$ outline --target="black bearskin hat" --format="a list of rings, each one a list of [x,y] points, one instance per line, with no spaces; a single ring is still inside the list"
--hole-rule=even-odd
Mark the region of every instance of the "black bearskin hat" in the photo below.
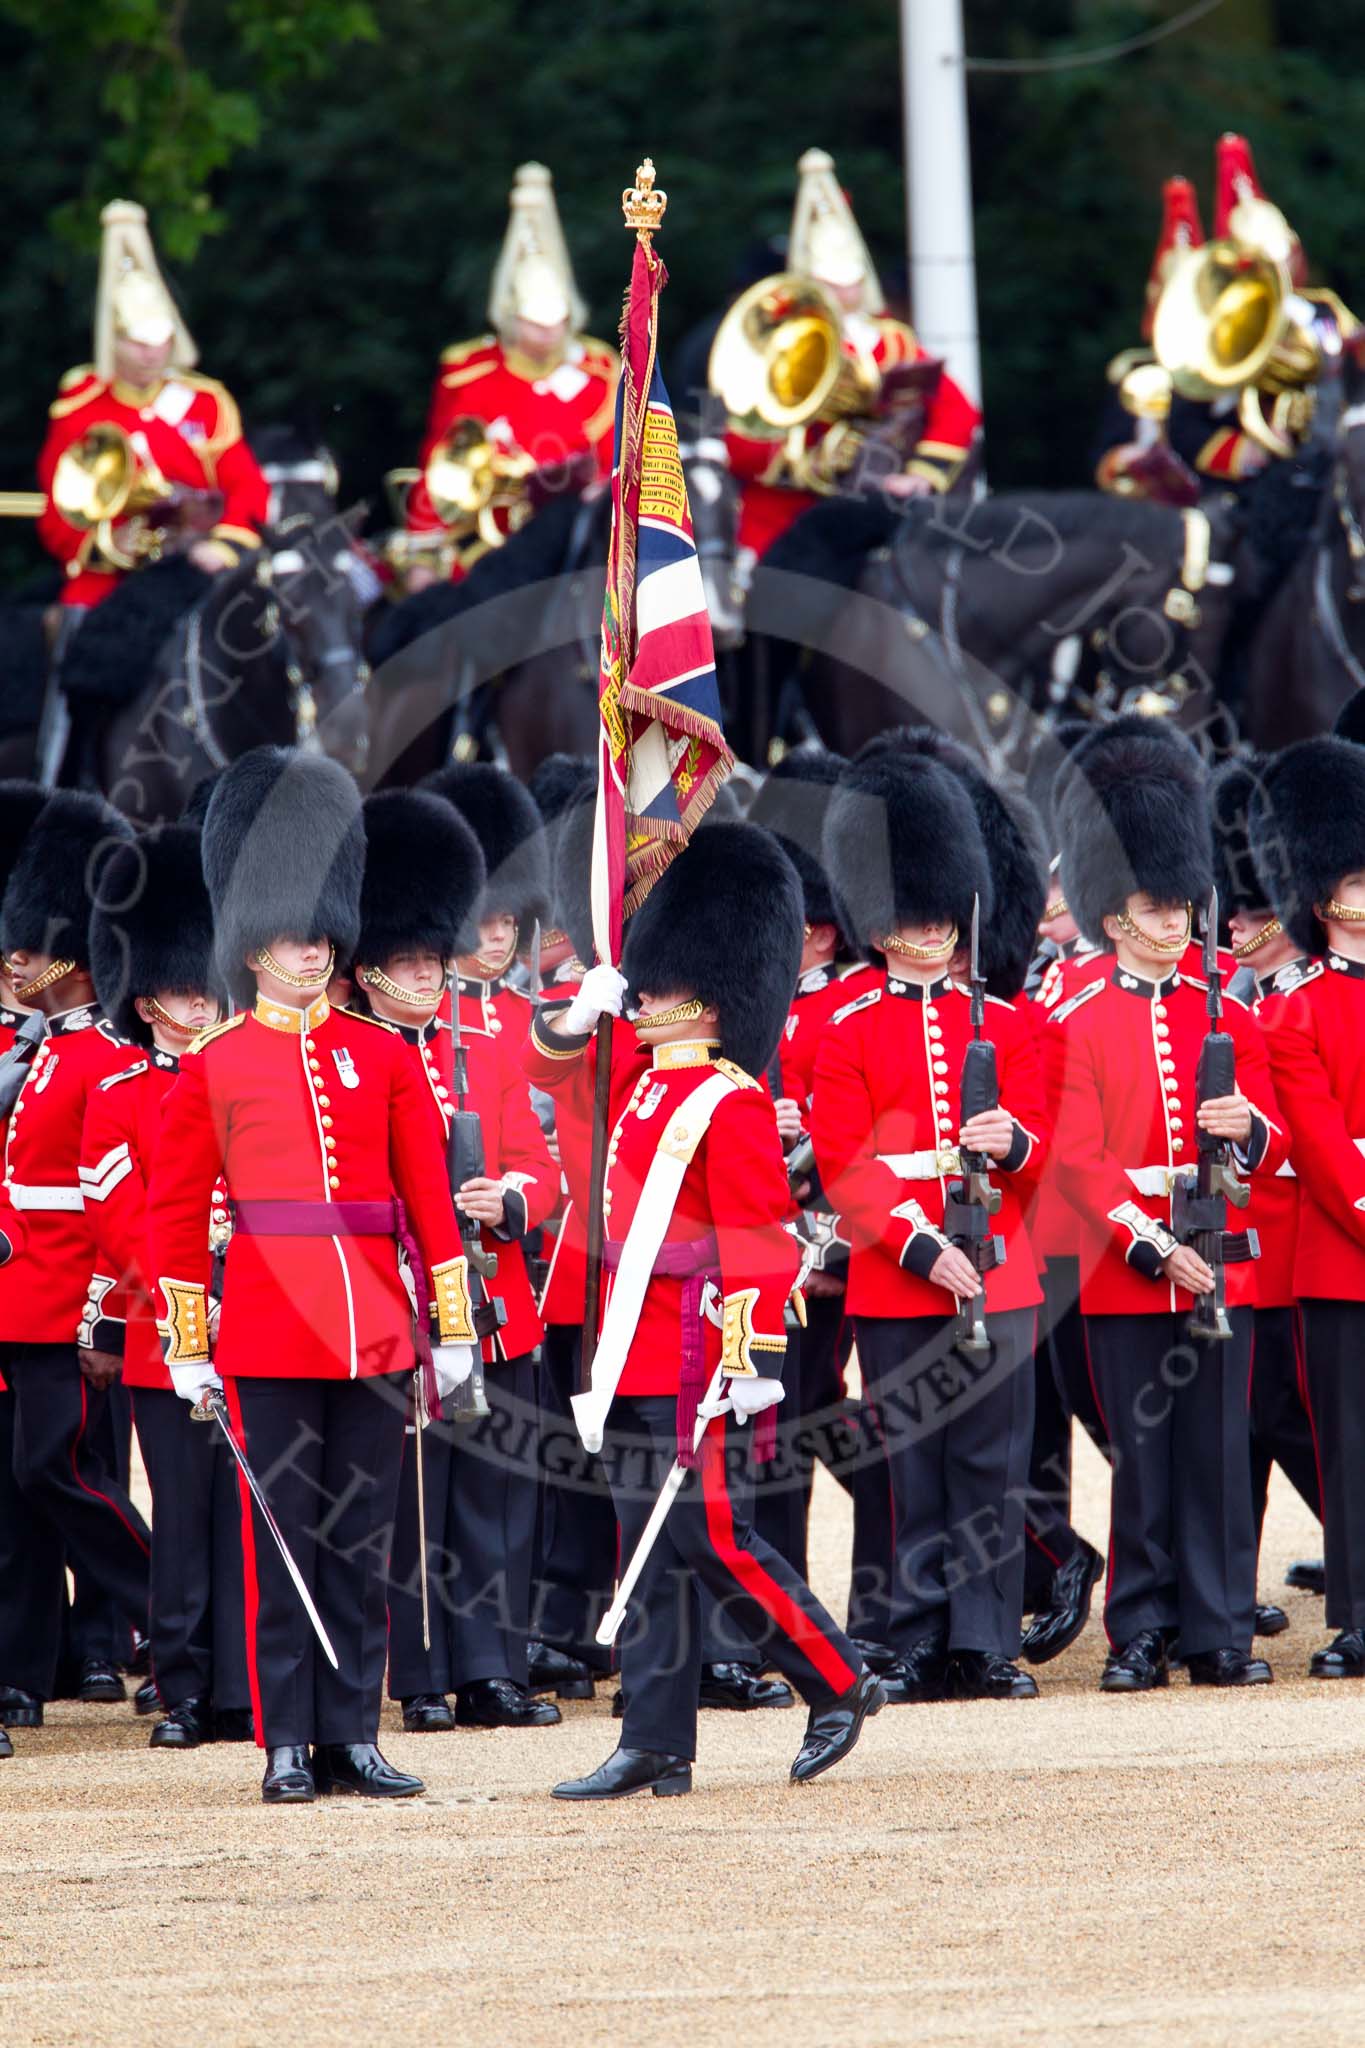
[[[21,949],[89,965],[88,930],[94,902],[99,898],[102,867],[114,847],[131,838],[131,826],[99,796],[61,789],[49,795],[24,838],[6,885],[0,917],[0,938],[6,953]]]
[[[574,929],[582,931],[586,909],[593,811],[596,797],[597,770],[587,757],[559,753],[547,757],[532,774],[528,786],[544,821],[550,900],[548,924],[573,938]],[[570,817],[586,806],[588,821],[581,876],[572,874],[560,857],[560,849]],[[571,883],[567,899],[561,900],[561,884]],[[591,959],[591,948],[585,956],[575,940],[575,952],[583,959]],[[575,907],[575,898],[582,896],[583,912]]]
[[[597,773],[594,763],[587,756],[556,752],[546,757],[530,776],[527,786],[543,820],[548,824],[562,814],[568,805],[589,788],[595,788]]]
[[[577,958],[586,965],[592,962],[595,950],[591,908],[591,870],[596,808],[596,787],[589,787],[565,809],[558,821],[554,841],[553,896],[553,923],[568,935]]]
[[[621,966],[633,994],[685,991],[718,1010],[722,1054],[751,1075],[762,1075],[776,1050],[795,990],[803,944],[804,911],[799,877],[773,835],[745,822],[725,822],[695,834],[657,882],[628,924]]]
[[[486,869],[486,884],[476,917],[506,912],[512,915],[523,932],[536,921],[549,921],[549,866],[541,814],[527,789],[506,771],[490,763],[473,762],[453,764],[426,778],[421,785],[454,805],[472,829],[480,845]],[[471,951],[476,940],[467,932],[463,948]]]
[[[837,902],[822,856],[824,824],[834,788],[846,763],[842,757],[817,746],[804,746],[789,751],[770,771],[754,797],[748,813],[750,821],[773,832],[801,878],[807,923],[834,925],[840,936],[841,951],[849,944],[848,918]]]
[[[329,938],[341,963],[352,959],[358,934],[365,845],[361,798],[354,781],[340,765],[320,755],[263,745],[241,756],[223,771],[210,800],[203,828],[203,867],[215,919],[217,965],[235,1000],[244,1003],[254,1000],[254,979],[243,958],[283,934],[300,940]]]
[[[1297,742],[1267,761],[1251,804],[1250,837],[1257,870],[1273,909],[1294,942],[1310,954],[1325,951],[1325,934],[1313,911],[1317,903],[1327,900],[1345,875],[1365,867],[1365,748],[1343,738],[1323,737]]]
[[[1107,944],[1102,919],[1121,911],[1129,895],[1141,891],[1164,903],[1205,904],[1212,885],[1213,853],[1202,760],[1193,746],[1170,728],[1150,720],[1122,718],[1099,730],[1070,756],[1058,805],[1062,887],[1073,916],[1084,937],[1096,946]]]
[[[363,808],[366,848],[356,960],[378,968],[400,951],[428,951],[447,959],[455,954],[461,933],[486,881],[483,858],[475,835],[458,811],[431,792],[395,788],[366,798]]]
[[[202,870],[200,832],[182,823],[159,826],[116,848],[103,869],[89,933],[90,962],[98,1001],[120,1037],[145,1045],[153,1043],[152,1028],[137,1015],[134,1000],[164,991],[180,994],[220,992],[213,966],[213,922]]]
[[[962,784],[972,803],[989,862],[994,906],[987,920],[983,903],[980,950],[981,965],[989,993],[1009,1002],[1022,990],[1038,944],[1038,926],[1047,902],[1048,861],[1041,824],[1028,797],[994,785],[975,756],[962,743],[930,726],[896,728],[868,743],[856,758],[861,762],[883,754],[920,755],[940,761]]]
[[[965,938],[970,927],[974,898],[980,896],[983,931],[993,912],[990,868],[975,811],[962,783],[936,759],[913,753],[886,751],[846,767],[829,804],[823,846],[825,863],[838,898],[847,908],[856,941],[875,950],[886,932],[902,924],[922,924],[943,918],[955,923]]]
[[[3,893],[28,833],[47,801],[50,793],[35,782],[19,779],[0,780],[0,896]]]
[[[1214,845],[1214,876],[1222,919],[1237,911],[1260,912],[1269,904],[1265,888],[1255,866],[1249,835],[1251,808],[1267,766],[1264,756],[1249,754],[1225,760],[1211,776],[1207,790]]]
[[[1056,804],[1064,778],[1064,770],[1072,752],[1096,730],[1092,723],[1079,719],[1067,719],[1039,732],[1025,771],[1025,793],[1040,818],[1050,862],[1056,855],[1059,843],[1056,816]]]

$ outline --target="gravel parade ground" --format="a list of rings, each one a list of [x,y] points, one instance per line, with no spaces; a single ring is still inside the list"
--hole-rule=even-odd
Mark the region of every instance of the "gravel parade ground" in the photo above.
[[[885,1709],[845,1765],[801,1792],[786,1783],[803,1713],[704,1714],[694,1796],[583,1808],[551,1802],[549,1784],[598,1763],[616,1739],[605,1687],[593,1703],[567,1703],[559,1729],[408,1737],[386,1726],[385,1753],[427,1778],[426,1800],[389,1806],[343,1798],[277,1811],[258,1804],[259,1755],[242,1745],[152,1754],[130,1708],[58,1704],[0,1768],[0,2033],[8,2048],[97,2048],[134,2039],[192,2048],[449,2040],[470,2048],[560,2039],[628,2044],[967,2044],[1258,2044],[1359,2042],[1365,2029],[1365,1866],[1356,1841],[1365,1743],[1365,1688],[1308,1680],[1308,1653],[1326,1639],[1320,1602],[1281,1587],[1292,1558],[1321,1555],[1316,1526],[1276,1473],[1260,1593],[1286,1606],[1293,1628],[1268,1646],[1277,1681],[1253,1693],[1194,1692],[1179,1673],[1165,1695],[1104,1698],[1095,1689],[1104,1647],[1097,1615],[1073,1651],[1042,1671],[1038,1702]],[[817,1474],[814,1583],[841,1613],[850,1523],[845,1495]],[[1104,1468],[1084,1443],[1077,1448],[1077,1524],[1098,1543],[1106,1524]]]

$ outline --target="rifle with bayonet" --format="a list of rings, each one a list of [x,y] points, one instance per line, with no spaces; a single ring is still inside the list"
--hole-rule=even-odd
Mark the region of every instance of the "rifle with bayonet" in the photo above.
[[[17,1029],[15,1037],[0,1062],[0,1122],[6,1120],[12,1112],[34,1059],[48,1032],[47,1017],[37,1011],[27,1015]]]
[[[473,1369],[451,1397],[451,1421],[470,1422],[490,1412],[483,1375],[481,1340],[493,1336],[507,1321],[505,1302],[490,1294],[488,1282],[497,1276],[498,1256],[484,1249],[479,1221],[462,1210],[456,1201],[456,1214],[467,1265],[472,1324],[476,1335]],[[486,1161],[480,1116],[468,1106],[467,1056],[460,1027],[460,995],[458,978],[451,987],[451,1010],[455,1106],[447,1133],[447,1165],[452,1194],[456,1198],[467,1181],[485,1175]]]
[[[1225,1273],[1227,1263],[1239,1263],[1260,1256],[1256,1230],[1231,1235],[1226,1231],[1228,1203],[1240,1209],[1248,1205],[1250,1190],[1238,1176],[1231,1142],[1197,1127],[1197,1171],[1176,1176],[1172,1191],[1172,1228],[1179,1241],[1194,1250],[1214,1274],[1213,1290],[1197,1296],[1188,1325],[1191,1335],[1204,1341],[1227,1340],[1233,1333],[1226,1314]],[[1208,1027],[1201,1049],[1196,1074],[1196,1106],[1236,1092],[1235,1041],[1222,1027],[1223,993],[1217,947],[1219,912],[1217,888],[1213,889],[1207,909],[1203,937],[1203,966],[1206,983]]]
[[[991,1161],[988,1154],[960,1149],[961,1177],[946,1181],[943,1229],[952,1244],[966,1254],[981,1277],[1006,1261],[1005,1239],[991,1231],[991,1220],[1000,1210],[1002,1196],[990,1179]],[[1000,1105],[995,1045],[985,1036],[985,983],[980,966],[980,896],[975,897],[973,906],[970,953],[970,1018],[973,1035],[964,1055],[960,1084],[960,1125]],[[971,1300],[958,1301],[954,1346],[970,1358],[988,1354],[990,1343],[985,1324],[985,1290]]]

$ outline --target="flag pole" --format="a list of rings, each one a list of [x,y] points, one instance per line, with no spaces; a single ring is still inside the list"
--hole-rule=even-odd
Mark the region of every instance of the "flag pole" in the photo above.
[[[599,1324],[605,1232],[604,1193],[607,1160],[614,1019],[605,1012],[596,1024],[595,1069],[586,1260],[584,1319],[580,1344],[579,1392],[589,1392]],[[667,196],[654,188],[654,163],[647,157],[637,170],[635,186],[622,191],[623,219],[652,268],[654,262],[652,235],[662,222]],[[608,907],[594,901],[595,946],[600,960],[619,966],[624,903],[614,900]],[[638,428],[628,412],[632,396],[641,404],[648,393],[624,393],[617,417],[616,465],[619,473],[624,454],[623,444]],[[619,499],[613,517],[607,572],[608,606],[612,590],[622,591],[617,555],[621,534]],[[606,756],[600,744],[596,834],[599,841],[605,834],[608,797]],[[633,620],[618,617],[618,650],[628,646]],[[594,866],[604,873],[607,865],[595,843]]]

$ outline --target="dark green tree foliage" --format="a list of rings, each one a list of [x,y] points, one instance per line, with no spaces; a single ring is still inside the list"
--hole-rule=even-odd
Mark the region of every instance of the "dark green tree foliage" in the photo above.
[[[231,384],[250,423],[289,419],[326,436],[342,459],[345,494],[377,501],[382,470],[415,454],[439,348],[485,327],[485,301],[514,165],[530,155],[550,162],[595,333],[613,336],[630,255],[617,201],[641,154],[652,153],[668,193],[666,339],[718,307],[757,238],[786,230],[796,156],[814,142],[832,150],[893,294],[903,283],[904,210],[897,7],[880,0],[458,0],[0,0],[0,74],[5,80],[8,203],[5,265],[0,270],[0,485],[27,486],[56,377],[88,356],[97,210],[109,196],[141,198],[210,372]],[[1080,484],[1109,354],[1134,340],[1165,174],[1184,169],[1210,209],[1213,140],[1224,126],[1248,130],[1266,183],[1299,228],[1318,273],[1365,306],[1357,147],[1365,128],[1365,11],[1322,0],[1230,0],[1195,27],[1128,58],[1071,69],[1054,61],[1146,32],[1184,10],[1181,0],[965,0],[970,53],[1042,62],[1044,69],[970,77],[975,197],[991,481]],[[37,561],[35,546],[5,521],[3,566],[12,578]]]

